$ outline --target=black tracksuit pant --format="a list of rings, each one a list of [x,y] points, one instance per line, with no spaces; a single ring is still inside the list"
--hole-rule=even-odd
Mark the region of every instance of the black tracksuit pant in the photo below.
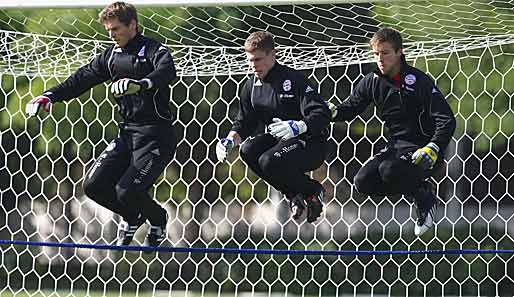
[[[172,124],[168,122],[164,122],[157,124],[120,124],[120,135],[111,142],[96,161],[85,177],[83,187],[87,196],[99,204],[120,215],[129,223],[135,223],[139,221],[148,219],[152,225],[161,225],[166,223],[166,211],[149,195],[148,191],[167,166],[174,156],[177,142]]]
[[[300,194],[310,195],[321,191],[321,184],[309,177],[306,173],[320,167],[323,162],[326,155],[327,147],[327,142],[324,140],[302,140],[297,138],[293,138],[285,141],[280,141],[269,134],[265,133],[249,138],[243,142],[240,148],[240,156],[253,171],[276,189],[289,196]]]
[[[411,156],[420,146],[406,141],[398,140],[393,140],[388,143],[386,147],[371,159],[359,170],[354,178],[354,184],[358,192],[370,195],[385,195],[404,194],[412,196],[420,186],[423,181],[443,164],[441,156],[432,170],[424,170],[420,167],[412,163]]]

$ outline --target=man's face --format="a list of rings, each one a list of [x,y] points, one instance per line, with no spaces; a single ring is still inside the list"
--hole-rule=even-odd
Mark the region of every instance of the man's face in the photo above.
[[[374,57],[378,67],[382,74],[387,76],[392,77],[397,74],[400,70],[402,50],[400,49],[396,51],[393,47],[390,42],[382,42],[374,45],[372,49]]]
[[[137,25],[135,20],[132,20],[128,26],[120,21],[117,17],[115,18],[106,20],[104,23],[104,26],[111,40],[113,40],[118,47],[125,47],[129,40],[131,40],[137,33]]]
[[[273,50],[267,50],[269,51],[261,50],[255,50],[251,52],[246,52],[247,59],[250,67],[251,67],[252,71],[258,79],[263,79],[274,65],[276,61],[276,52],[273,48]]]

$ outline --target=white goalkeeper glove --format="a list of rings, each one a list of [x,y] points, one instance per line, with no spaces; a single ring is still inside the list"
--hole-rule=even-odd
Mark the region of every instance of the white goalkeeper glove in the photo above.
[[[304,121],[289,120],[283,121],[278,118],[272,118],[273,123],[269,125],[269,133],[276,138],[279,138],[283,140],[287,140],[297,136],[306,132],[308,127]]]
[[[234,147],[234,140],[231,138],[223,138],[217,143],[216,148],[216,155],[219,162],[224,162],[227,158],[228,154],[230,154],[230,153]]]
[[[336,105],[330,102],[327,102],[327,104],[331,112],[332,120],[336,118],[338,112],[337,107]]]
[[[430,142],[424,147],[420,148],[413,153],[412,157],[412,161],[415,165],[419,166],[424,169],[432,169],[436,162],[438,158],[439,148],[436,143]]]
[[[30,117],[37,115],[38,111],[42,107],[45,112],[49,112],[52,104],[48,96],[41,95],[32,99],[29,103],[26,104],[26,108],[25,110],[27,115]]]
[[[116,81],[112,83],[111,88],[111,92],[115,97],[119,97],[127,95],[135,94],[143,90],[151,88],[151,81],[148,79],[137,80],[133,79],[125,78]]]

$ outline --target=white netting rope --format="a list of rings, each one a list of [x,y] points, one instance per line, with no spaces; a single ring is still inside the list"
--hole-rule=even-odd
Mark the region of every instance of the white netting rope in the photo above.
[[[348,5],[165,9],[144,9],[145,34],[153,32],[171,47],[180,75],[172,87],[171,103],[178,116],[179,145],[177,155],[151,193],[171,212],[166,244],[178,246],[242,248],[386,250],[445,249],[511,249],[514,245],[512,181],[514,177],[513,137],[514,49],[511,1],[463,1],[451,2],[410,1],[407,5],[394,2]],[[256,176],[237,157],[228,165],[217,164],[213,149],[219,137],[226,133],[237,105],[237,95],[248,71],[241,45],[250,29],[271,29],[278,38],[281,62],[303,70],[317,83],[323,96],[332,101],[343,101],[359,78],[369,71],[370,54],[364,39],[380,24],[400,25],[407,42],[406,52],[408,61],[429,74],[447,96],[459,124],[447,153],[447,167],[435,177],[438,193],[444,202],[438,213],[440,219],[434,233],[418,240],[413,234],[413,206],[401,197],[365,197],[354,192],[352,180],[358,168],[384,145],[385,134],[375,111],[371,109],[353,121],[332,126],[328,161],[312,174],[327,187],[327,206],[323,217],[315,226],[291,221],[286,200]],[[81,181],[87,169],[116,134],[116,112],[105,84],[66,104],[55,105],[50,115],[28,120],[22,111],[27,100],[54,84],[108,46],[91,10],[84,10],[85,14],[69,20],[58,16],[50,24],[38,12],[30,19],[22,10],[20,22],[16,14],[8,22],[0,21],[0,82],[0,223],[0,238],[104,244],[113,242],[118,219],[83,196]],[[511,295],[514,275],[510,270],[512,255],[356,257],[340,258],[174,254],[145,255],[138,253],[8,247],[0,258],[0,295],[21,292],[33,296],[49,290],[51,295],[60,290],[85,296],[84,290],[110,291],[107,296],[170,290],[162,295],[189,296],[192,292],[234,293],[257,292],[298,295],[382,294],[387,295]],[[337,36],[342,24],[352,22],[354,34]],[[200,29],[222,37],[192,37],[185,32],[198,33]],[[217,20],[234,27],[216,31],[211,28]],[[21,23],[31,26],[30,33],[13,30]],[[294,13],[302,16],[284,24],[283,20]],[[141,230],[136,236],[140,244],[146,230]],[[301,36],[319,37],[314,42]]]
[[[140,26],[144,34],[153,35],[166,44],[189,46],[213,46],[238,47],[242,45],[249,31],[257,29],[271,31],[277,38],[277,44],[284,46],[311,46],[356,45],[365,43],[379,26],[388,25],[400,28],[406,41],[428,41],[458,39],[473,36],[487,36],[512,34],[512,10],[514,6],[512,0],[463,0],[440,3],[436,1],[397,1],[393,0],[362,3],[340,3],[313,5],[251,6],[189,7],[140,7]],[[22,25],[33,33],[55,36],[105,40],[106,36],[102,26],[96,22],[98,9],[84,9],[79,17],[65,17],[79,10],[59,9],[44,9],[40,8],[36,14],[29,10],[7,10],[0,15],[9,14],[8,20],[0,20],[0,24],[4,30],[15,31]]]
[[[0,30],[0,51],[3,55],[0,65],[0,71],[14,73],[18,75],[39,76],[44,77],[55,76],[59,77],[68,76],[80,66],[85,64],[109,46],[110,42],[51,36],[6,31]],[[245,55],[242,47],[224,47],[180,46],[166,45],[171,48],[179,74],[189,76],[236,75],[248,73],[248,67]],[[344,66],[355,64],[372,63],[372,58],[368,45],[355,46],[296,47],[278,47],[278,56],[280,62],[300,70]],[[514,44],[514,34],[497,36],[474,37],[452,40],[405,43],[406,60],[412,60],[418,57],[434,56],[483,48]]]

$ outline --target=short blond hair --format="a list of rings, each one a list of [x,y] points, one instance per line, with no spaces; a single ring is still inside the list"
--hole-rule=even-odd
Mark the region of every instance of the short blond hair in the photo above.
[[[256,50],[263,50],[267,52],[275,49],[274,37],[270,32],[264,31],[258,31],[250,34],[246,40],[244,46],[245,52],[252,52]]]
[[[400,32],[395,29],[388,27],[384,27],[386,28],[382,28],[375,33],[374,34],[372,38],[369,42],[369,44],[372,48],[377,45],[384,42],[389,42],[395,50],[396,51],[397,51],[403,48],[403,43],[402,38]]]
[[[138,20],[137,17],[137,11],[134,5],[124,2],[114,2],[103,9],[99,14],[99,22],[104,25],[106,21],[118,18],[120,22],[128,26],[132,20],[135,20],[137,25]]]

